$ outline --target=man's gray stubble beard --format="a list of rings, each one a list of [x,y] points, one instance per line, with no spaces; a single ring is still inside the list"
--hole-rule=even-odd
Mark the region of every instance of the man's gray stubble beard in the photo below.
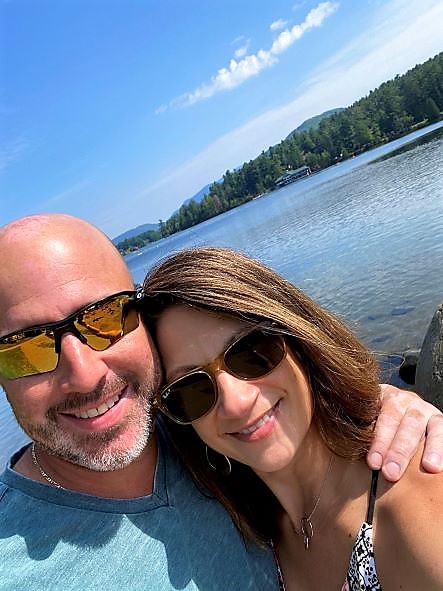
[[[134,384],[135,398],[139,403],[141,407],[136,417],[129,416],[124,426],[115,426],[102,433],[89,433],[85,439],[84,447],[81,441],[75,441],[69,436],[65,437],[56,420],[57,413],[54,409],[50,409],[47,414],[49,424],[43,425],[23,426],[28,435],[48,454],[57,456],[69,462],[94,471],[110,471],[124,468],[134,461],[144,450],[154,434],[156,410],[153,405],[153,399],[160,380],[159,368],[155,368],[152,376],[143,385],[125,377],[127,379],[118,378],[121,385]],[[88,449],[88,444],[95,442],[104,444],[115,440],[120,430],[131,423],[140,425],[140,430],[133,445],[128,449],[111,449],[105,445],[93,451]],[[72,398],[66,406],[74,408]],[[99,395],[95,394],[93,398],[98,399]],[[85,399],[84,393],[80,398]],[[101,389],[101,397],[103,394],[103,389]]]

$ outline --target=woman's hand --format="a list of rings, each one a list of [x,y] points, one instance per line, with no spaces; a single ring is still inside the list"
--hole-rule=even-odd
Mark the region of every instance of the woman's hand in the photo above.
[[[421,465],[425,471],[435,473],[443,471],[443,414],[435,407],[412,392],[401,390],[391,385],[383,384],[381,388],[382,398],[382,407],[376,424],[373,442],[367,456],[367,463],[371,469],[381,469],[384,477],[388,480],[394,482],[401,478],[411,459],[414,455],[422,438],[426,435],[426,440]]]

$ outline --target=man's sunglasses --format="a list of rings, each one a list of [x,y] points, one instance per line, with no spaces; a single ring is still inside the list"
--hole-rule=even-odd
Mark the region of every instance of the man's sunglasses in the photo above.
[[[211,363],[193,370],[167,384],[157,395],[156,403],[160,410],[175,422],[181,424],[188,424],[206,415],[216,404],[218,397],[218,390],[215,376],[218,371],[225,371],[241,380],[252,380],[262,378],[277,368],[286,355],[286,346],[284,338],[280,335],[267,332],[263,329],[257,327],[248,333],[241,336],[236,340]]]
[[[60,321],[28,328],[0,337],[0,375],[7,379],[11,380],[27,376],[36,375],[52,371],[57,367],[61,349],[61,340],[64,333],[69,332],[75,335],[80,341],[96,351],[102,351],[107,349],[128,333],[135,329],[140,324],[136,304],[140,296],[134,291],[125,291],[113,295],[84,307]]]

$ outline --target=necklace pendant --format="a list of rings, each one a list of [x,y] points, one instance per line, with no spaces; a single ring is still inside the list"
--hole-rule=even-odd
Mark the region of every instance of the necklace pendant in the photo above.
[[[312,523],[309,517],[304,517],[301,519],[300,526],[301,532],[303,539],[304,546],[306,552],[309,548],[310,542],[314,534]]]
[[[311,520],[319,504],[320,500],[325,484],[333,463],[334,457],[332,454],[325,474],[313,507],[309,515],[304,515],[300,520],[300,530],[297,529],[292,521],[292,528],[295,534],[302,537],[305,550],[306,552],[309,548],[311,539],[313,538],[314,532],[312,522]]]

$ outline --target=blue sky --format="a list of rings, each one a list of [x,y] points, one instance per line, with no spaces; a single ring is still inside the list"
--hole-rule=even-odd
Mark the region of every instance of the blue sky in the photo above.
[[[43,212],[65,212],[88,219],[112,237],[139,224],[167,219],[180,204],[201,188],[275,144],[307,118],[331,108],[348,105],[387,80],[442,51],[443,1],[437,0],[343,0],[335,2],[273,0],[0,0],[0,226],[24,215]]]

